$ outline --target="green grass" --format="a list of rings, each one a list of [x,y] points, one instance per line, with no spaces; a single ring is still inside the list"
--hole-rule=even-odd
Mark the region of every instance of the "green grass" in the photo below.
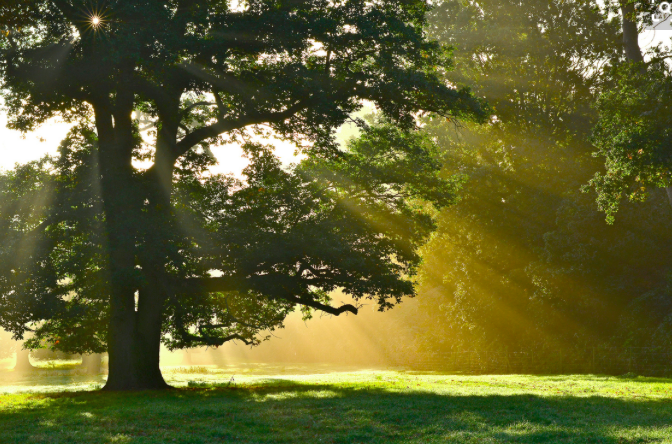
[[[81,367],[81,361],[74,361],[54,360],[49,361],[37,361],[34,365],[36,369],[57,370],[73,370]]]
[[[656,378],[624,378],[593,376],[464,376],[394,372],[369,372],[292,376],[236,376],[232,383],[230,373],[214,370],[207,372],[167,372],[168,379],[179,388],[163,392],[111,393],[90,391],[68,392],[63,390],[99,387],[103,380],[71,380],[69,385],[45,382],[40,386],[43,393],[26,393],[32,388],[25,384],[1,388],[6,393],[0,396],[0,443],[375,443],[672,443],[672,380]]]

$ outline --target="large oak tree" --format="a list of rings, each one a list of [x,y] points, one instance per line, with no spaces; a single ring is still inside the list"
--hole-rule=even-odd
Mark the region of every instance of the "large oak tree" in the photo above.
[[[159,347],[162,339],[172,346],[217,345],[236,338],[252,344],[260,331],[280,325],[284,315],[297,305],[337,315],[358,310],[353,305],[331,306],[326,292],[339,287],[356,299],[369,296],[385,309],[414,290],[409,278],[419,260],[415,250],[433,225],[418,198],[441,205],[450,202],[453,183],[440,177],[431,142],[411,133],[419,110],[452,117],[483,116],[483,109],[468,91],[440,81],[450,62],[447,50],[427,38],[423,27],[429,4],[421,0],[340,1],[252,0],[242,3],[217,0],[110,0],[98,3],[87,0],[9,0],[0,4],[0,80],[11,127],[28,132],[54,115],[80,124],[62,145],[60,158],[32,165],[32,174],[11,177],[2,229],[9,233],[3,249],[1,325],[19,336],[32,324],[37,337],[57,348],[94,352],[108,349],[111,367],[106,389],[165,388],[159,368]],[[263,126],[300,146],[307,159],[291,171],[283,169],[267,147],[246,143],[250,164],[243,181],[205,175],[210,144],[245,139],[244,128]],[[342,151],[332,135],[365,100],[374,103],[387,120]],[[140,160],[151,162],[151,168],[137,168]],[[24,196],[33,192],[41,198],[31,202]]]

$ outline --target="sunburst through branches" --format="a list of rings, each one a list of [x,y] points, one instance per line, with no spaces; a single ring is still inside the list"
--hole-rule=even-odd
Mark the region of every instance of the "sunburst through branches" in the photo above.
[[[82,19],[85,29],[90,32],[97,33],[103,30],[108,27],[110,22],[109,15],[105,9],[100,7],[92,7],[83,12]]]

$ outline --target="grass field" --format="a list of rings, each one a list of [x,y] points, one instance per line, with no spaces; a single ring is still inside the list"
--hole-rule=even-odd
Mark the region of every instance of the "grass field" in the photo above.
[[[91,391],[100,386],[102,379],[45,377],[36,385],[21,383],[0,388],[0,443],[405,443],[672,443],[672,380],[651,378],[624,378],[593,376],[460,376],[398,372],[356,372],[313,375],[237,375],[232,382],[229,370],[201,368],[166,371],[167,378],[177,389],[163,392],[107,393]],[[0,373],[6,382],[10,372]]]

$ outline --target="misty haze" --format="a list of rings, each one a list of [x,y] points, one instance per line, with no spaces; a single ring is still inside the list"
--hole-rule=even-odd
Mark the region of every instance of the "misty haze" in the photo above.
[[[672,442],[672,55],[671,2],[619,0],[0,0],[0,443],[554,443],[661,443]]]

